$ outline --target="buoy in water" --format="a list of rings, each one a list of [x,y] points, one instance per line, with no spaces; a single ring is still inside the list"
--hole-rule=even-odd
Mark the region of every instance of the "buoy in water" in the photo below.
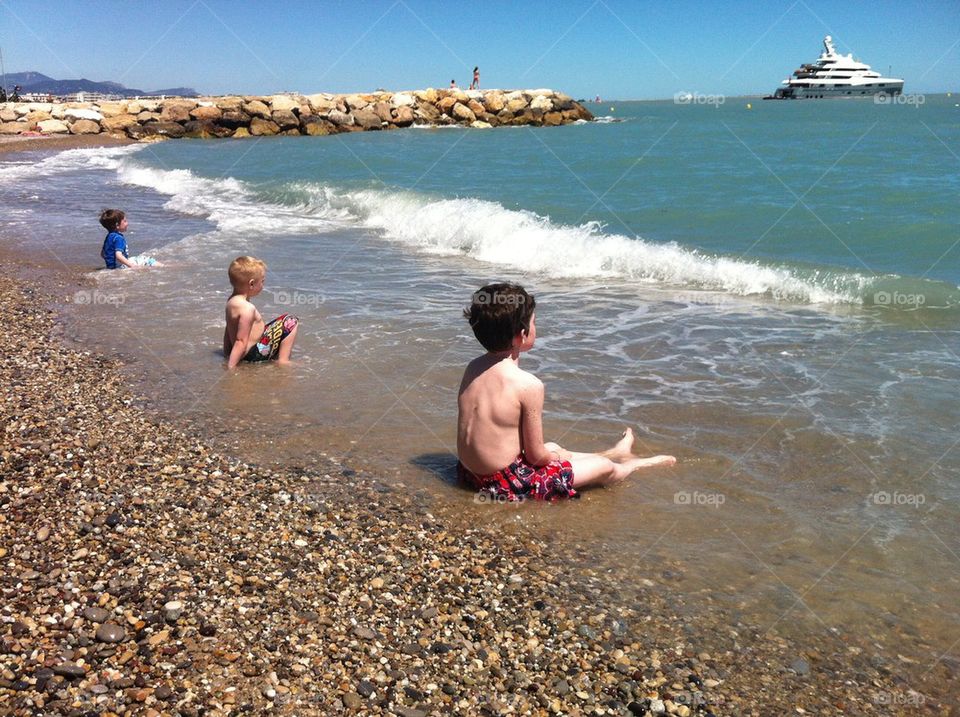
[[[611,106],[610,109],[611,112],[615,111],[615,107]]]
[[[746,107],[748,110],[753,108],[751,103],[747,103]]]

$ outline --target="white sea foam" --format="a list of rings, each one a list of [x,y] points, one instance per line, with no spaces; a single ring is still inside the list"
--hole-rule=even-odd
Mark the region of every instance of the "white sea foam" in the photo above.
[[[18,159],[0,164],[0,183],[9,183],[25,178],[34,178],[90,169],[113,169],[119,167],[123,158],[144,148],[135,144],[116,147],[81,148],[63,151],[46,157],[36,162],[19,160],[20,155],[15,155]]]
[[[874,278],[853,272],[829,271],[805,271],[746,260],[706,255],[673,243],[659,244],[636,237],[605,233],[597,221],[576,226],[562,225],[529,211],[508,209],[495,202],[471,198],[444,199],[402,190],[348,190],[310,183],[293,184],[269,196],[234,178],[206,179],[186,170],[165,170],[121,162],[118,171],[122,182],[154,189],[170,196],[167,208],[211,220],[224,233],[296,234],[328,231],[345,223],[375,230],[385,238],[429,253],[467,256],[475,260],[522,269],[553,277],[586,277],[627,280],[718,291],[741,296],[765,296],[794,303],[859,304]]]
[[[324,186],[298,185],[300,190],[310,193],[317,211],[351,215],[365,227],[380,230],[385,237],[433,253],[467,255],[477,260],[520,268],[554,277],[617,278],[723,291],[738,295],[763,295],[798,303],[858,303],[873,277],[855,273],[813,272],[807,277],[799,276],[790,269],[763,265],[757,262],[705,255],[673,243],[659,244],[632,237],[604,233],[601,224],[592,221],[579,226],[559,225],[532,212],[507,209],[497,203],[478,199],[436,199],[409,192],[378,190],[343,191]]]

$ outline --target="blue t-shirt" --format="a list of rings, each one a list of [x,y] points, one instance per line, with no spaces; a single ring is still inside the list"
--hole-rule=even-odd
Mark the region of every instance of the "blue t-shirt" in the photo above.
[[[127,245],[123,234],[116,232],[110,232],[106,237],[103,244],[101,255],[105,262],[107,269],[117,269],[119,266],[116,260],[116,252],[120,251],[125,258],[129,258]]]

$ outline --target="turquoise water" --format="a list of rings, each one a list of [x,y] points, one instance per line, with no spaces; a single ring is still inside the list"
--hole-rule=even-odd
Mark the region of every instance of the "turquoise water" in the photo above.
[[[857,630],[887,649],[916,655],[931,644],[943,652],[959,637],[960,465],[955,427],[960,423],[960,229],[956,209],[960,171],[960,110],[952,97],[931,96],[921,105],[875,105],[869,101],[788,102],[730,99],[720,107],[658,103],[621,103],[593,108],[601,121],[559,128],[429,129],[325,137],[171,142],[157,145],[13,156],[0,163],[1,232],[11,244],[94,270],[102,236],[95,217],[104,205],[128,210],[132,250],[154,254],[168,266],[152,273],[94,272],[95,289],[76,295],[67,319],[71,336],[125,356],[149,399],[229,435],[244,455],[300,463],[328,450],[427,491],[467,520],[520,521],[533,533],[571,535],[582,559],[608,565],[612,580],[657,575],[651,564],[684,565],[677,590],[706,593],[760,624],[795,630]],[[477,505],[451,478],[457,387],[463,365],[479,351],[459,312],[473,290],[491,278],[521,281],[538,295],[538,339],[523,365],[545,380],[547,437],[578,450],[604,449],[626,424],[636,427],[640,452],[677,454],[677,469],[652,473],[568,505],[507,510]],[[241,252],[262,256],[269,265],[266,289],[256,301],[265,316],[293,310],[303,320],[291,372],[262,366],[225,376],[219,353],[227,263]]]

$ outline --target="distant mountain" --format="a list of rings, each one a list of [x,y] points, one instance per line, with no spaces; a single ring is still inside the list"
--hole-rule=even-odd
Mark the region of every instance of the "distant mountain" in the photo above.
[[[124,97],[151,95],[195,96],[199,94],[195,89],[187,87],[170,88],[146,91],[134,88],[127,88],[121,84],[109,81],[97,82],[85,79],[69,80],[56,80],[37,72],[22,72],[20,73],[7,73],[6,78],[7,91],[11,91],[14,85],[21,85],[21,93],[51,94],[57,96],[69,95],[78,92],[87,92],[118,95]]]

